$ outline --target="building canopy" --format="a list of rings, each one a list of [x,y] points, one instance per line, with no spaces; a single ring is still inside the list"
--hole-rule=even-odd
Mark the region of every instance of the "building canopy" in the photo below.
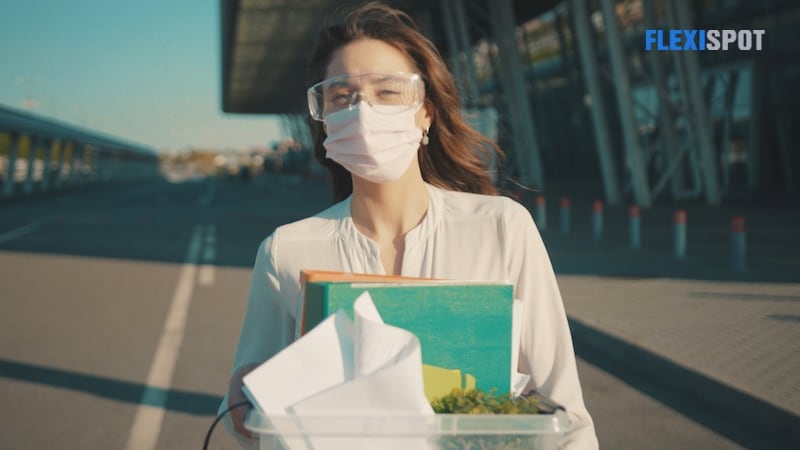
[[[301,113],[305,111],[305,83],[307,63],[324,16],[342,3],[338,0],[221,0],[222,111],[232,113],[280,114]],[[390,3],[413,16],[442,53],[447,54],[439,1],[410,0]],[[558,1],[552,0],[533,2],[529,0],[513,0],[512,4],[517,23],[522,23],[553,7]],[[489,29],[486,16],[480,12],[488,10],[487,0],[473,0],[468,2],[472,13],[469,19],[473,29]],[[474,35],[472,40],[477,40],[480,36]]]

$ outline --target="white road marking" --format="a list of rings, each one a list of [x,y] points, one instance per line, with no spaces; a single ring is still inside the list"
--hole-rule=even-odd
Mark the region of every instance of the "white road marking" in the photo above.
[[[195,226],[187,252],[186,261],[182,267],[178,282],[157,348],[147,378],[147,386],[135,415],[126,446],[126,450],[152,450],[156,448],[164,417],[167,392],[170,388],[184,332],[193,291],[198,259],[202,242],[202,226]]]
[[[215,278],[215,266],[213,265],[205,264],[200,266],[200,270],[198,280],[199,285],[204,286],[209,286],[214,284]]]
[[[212,202],[215,195],[216,187],[216,182],[212,179],[209,183],[208,189],[203,196],[197,199],[197,205],[208,205]]]
[[[37,221],[15,229],[5,233],[0,234],[0,243],[4,243],[31,233],[37,230],[42,226],[42,222]]]
[[[214,264],[216,257],[216,229],[213,224],[207,226],[204,243],[203,256],[202,260],[203,264],[200,266],[200,270],[198,278],[198,283],[202,286],[206,286],[213,285],[215,280],[215,268]]]

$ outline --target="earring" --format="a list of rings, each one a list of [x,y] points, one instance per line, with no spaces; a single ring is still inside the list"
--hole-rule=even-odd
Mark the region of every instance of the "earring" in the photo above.
[[[422,147],[423,146],[427,146],[429,143],[429,137],[428,135],[429,129],[423,129],[423,134],[421,142]]]

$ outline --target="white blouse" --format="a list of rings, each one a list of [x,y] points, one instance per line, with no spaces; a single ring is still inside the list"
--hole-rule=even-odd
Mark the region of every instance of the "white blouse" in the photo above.
[[[447,191],[428,184],[429,208],[421,223],[406,234],[401,272],[403,276],[492,281],[511,281],[514,286],[514,297],[526,301],[520,347],[519,372],[532,375],[525,390],[534,389],[564,406],[580,426],[568,436],[568,448],[593,449],[598,447],[592,420],[584,405],[568,323],[552,266],[538,231],[528,210],[509,198]],[[301,270],[310,269],[379,274],[384,273],[377,243],[357,231],[350,213],[351,197],[316,215],[278,228],[259,247],[249,291],[248,303],[232,371],[248,363],[261,363],[292,342],[300,289],[299,276]],[[227,398],[220,407],[220,413],[226,406]]]

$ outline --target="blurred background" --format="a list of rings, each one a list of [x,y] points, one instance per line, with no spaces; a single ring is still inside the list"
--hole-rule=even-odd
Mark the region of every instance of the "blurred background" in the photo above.
[[[700,0],[441,0],[386,2],[407,11],[434,42],[458,81],[465,118],[507,152],[493,168],[500,191],[527,206],[536,220],[555,267],[570,322],[587,406],[593,415],[602,448],[796,448],[800,443],[800,266],[800,157],[797,127],[800,119],[800,6],[796,1]],[[319,212],[332,203],[323,170],[314,160],[306,124],[305,66],[323,15],[340,3],[332,0],[258,0],[106,2],[6,1],[0,20],[0,330],[0,395],[11,407],[0,413],[0,448],[198,448],[227,386],[256,248],[276,226]],[[646,30],[736,30],[738,42],[721,51],[646,50]],[[764,30],[761,50],[738,48],[754,30]],[[222,430],[215,431],[211,448],[236,448]]]

